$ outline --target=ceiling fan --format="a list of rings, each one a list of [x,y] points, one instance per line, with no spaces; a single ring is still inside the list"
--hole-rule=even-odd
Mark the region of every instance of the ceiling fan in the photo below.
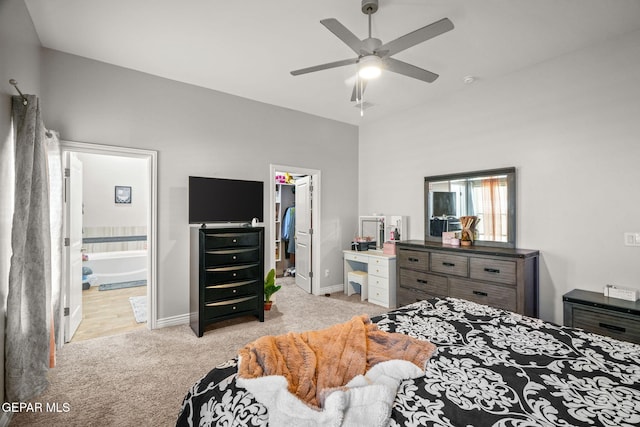
[[[438,79],[438,74],[433,73],[405,62],[390,57],[391,56],[453,29],[454,25],[447,17],[383,44],[381,40],[371,36],[371,15],[378,10],[378,0],[362,0],[362,12],[368,16],[369,30],[368,38],[361,40],[336,19],[332,18],[322,20],[319,22],[340,39],[357,54],[356,58],[342,60],[292,71],[291,74],[295,76],[327,69],[356,64],[358,70],[356,83],[353,89],[351,101],[361,101],[367,81],[380,75],[382,68],[390,71],[430,83]]]

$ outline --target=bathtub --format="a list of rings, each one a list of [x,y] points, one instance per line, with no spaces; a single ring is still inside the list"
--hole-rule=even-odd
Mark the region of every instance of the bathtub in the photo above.
[[[88,260],[83,262],[83,267],[89,267],[98,278],[91,286],[98,286],[102,284],[106,284],[139,281],[147,279],[147,250],[133,250],[131,251],[121,251],[90,253],[86,253]]]

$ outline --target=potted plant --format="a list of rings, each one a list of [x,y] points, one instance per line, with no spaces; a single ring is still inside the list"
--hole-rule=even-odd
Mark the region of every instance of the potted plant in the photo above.
[[[272,303],[271,299],[272,295],[281,289],[281,285],[275,285],[275,269],[272,268],[268,273],[265,279],[264,286],[264,309],[267,311],[271,309]]]

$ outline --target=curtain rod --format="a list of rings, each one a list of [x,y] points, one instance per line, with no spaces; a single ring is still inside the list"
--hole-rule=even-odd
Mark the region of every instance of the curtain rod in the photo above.
[[[28,103],[27,99],[24,95],[20,90],[17,85],[18,85],[18,82],[14,79],[10,79],[10,84],[14,86],[14,87],[23,99],[23,105],[25,105],[25,107]]]

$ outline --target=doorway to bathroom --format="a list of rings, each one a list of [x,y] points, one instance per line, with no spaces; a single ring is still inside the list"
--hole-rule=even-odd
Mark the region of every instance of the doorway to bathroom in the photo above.
[[[155,307],[153,303],[155,294],[156,214],[156,152],[136,149],[64,141],[61,145],[65,172],[65,263],[66,271],[64,276],[65,342],[83,340],[145,328],[152,329],[155,325]]]

